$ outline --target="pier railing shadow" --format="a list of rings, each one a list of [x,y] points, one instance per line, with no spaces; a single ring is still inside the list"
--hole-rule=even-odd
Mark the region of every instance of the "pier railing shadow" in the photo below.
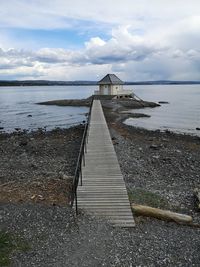
[[[90,122],[91,118],[91,114],[94,97],[92,95],[91,102],[87,118],[85,125],[82,139],[78,157],[76,167],[74,176],[72,184],[72,189],[71,193],[70,202],[71,207],[73,207],[75,204],[75,209],[77,215],[78,213],[77,192],[78,185],[82,186],[83,182],[82,177],[82,167],[85,166],[85,153],[87,153],[87,147],[89,131]]]

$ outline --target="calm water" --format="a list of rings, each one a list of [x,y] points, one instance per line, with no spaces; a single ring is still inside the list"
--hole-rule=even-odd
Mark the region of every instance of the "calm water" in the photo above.
[[[63,107],[53,106],[37,105],[34,103],[45,101],[58,99],[77,98],[81,98],[89,96],[94,91],[90,88],[86,88],[82,87],[44,86],[44,87],[35,86],[33,87],[0,87],[0,127],[4,127],[3,131],[12,132],[16,128],[35,130],[39,127],[45,127],[49,130],[58,127],[66,128],[73,125],[78,124],[84,120],[85,120],[85,115],[88,111],[88,108],[84,107]],[[28,115],[32,115],[32,117],[28,117]]]
[[[164,130],[168,129],[175,132],[192,134],[200,136],[200,132],[195,129],[200,126],[200,85],[153,85],[149,86],[137,86],[134,91],[137,95],[141,97],[142,99],[156,102],[163,101],[168,101],[170,104],[164,104],[159,107],[151,109],[152,108],[144,108],[137,111],[147,114],[151,116],[150,118],[127,119],[126,122],[127,124],[152,130],[159,129],[164,131]]]
[[[95,86],[48,86],[38,87],[0,87],[0,127],[4,127],[3,131],[12,132],[15,128],[30,129],[36,129],[39,127],[47,127],[47,129],[51,129],[55,127],[60,127],[65,128],[75,124],[77,124],[85,120],[85,113],[87,113],[88,109],[83,107],[63,107],[36,105],[37,102],[59,99],[82,98],[90,96],[97,87]],[[168,129],[177,132],[200,135],[200,132],[196,130],[196,127],[200,127],[200,85],[163,85],[153,85],[151,86],[126,86],[126,88],[133,89],[135,93],[144,100],[155,101],[167,101],[171,104],[152,109],[147,108],[135,111],[133,112],[141,112],[151,115],[151,118],[130,119],[126,120],[127,124],[150,129],[159,129],[164,130]],[[32,117],[28,117],[28,115],[32,115]]]

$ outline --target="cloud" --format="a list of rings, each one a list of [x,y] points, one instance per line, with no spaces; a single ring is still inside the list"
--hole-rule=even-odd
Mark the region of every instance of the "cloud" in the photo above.
[[[153,42],[142,37],[138,35],[132,34],[129,31],[130,26],[121,26],[112,30],[112,37],[106,42],[101,41],[101,43],[99,46],[96,42],[94,45],[93,39],[87,43],[85,52],[88,56],[92,63],[100,64],[113,63],[120,63],[131,61],[141,61],[156,51],[155,46]]]
[[[168,22],[196,14],[197,16],[200,9],[200,4],[198,0],[185,1],[179,0],[170,0],[166,1],[154,0],[149,1],[145,0],[135,1],[137,0],[124,0],[126,1],[116,0],[113,4],[113,0],[83,0],[75,0],[71,1],[67,0],[29,0],[31,1],[23,0],[1,0],[1,12],[0,25],[8,27],[13,27],[38,28],[46,29],[70,27],[71,23],[74,27],[75,20],[96,21],[119,25],[123,24],[135,24],[140,25],[145,22],[146,26],[148,24],[157,23],[157,20],[166,21],[167,19]]]
[[[113,29],[110,39],[104,40],[97,36],[92,38],[85,43],[85,48],[78,50],[72,50],[60,48],[43,48],[36,51],[30,51],[21,49],[10,49],[6,50],[0,49],[0,74],[8,73],[8,69],[13,71],[10,73],[23,73],[24,77],[38,77],[50,79],[54,77],[57,79],[67,79],[66,73],[70,73],[74,77],[75,73],[74,70],[77,70],[77,78],[80,79],[81,73],[86,73],[85,79],[91,78],[94,73],[96,78],[99,70],[110,71],[114,71],[120,74],[122,78],[130,80],[136,80],[173,79],[195,79],[200,79],[199,72],[199,68],[200,50],[191,48],[185,44],[177,46],[179,39],[184,38],[185,30],[175,38],[169,46],[168,31],[166,33],[163,44],[159,39],[154,39],[149,36],[142,36],[135,33],[132,29],[130,25],[127,26],[121,26]],[[90,74],[86,72],[86,70],[90,70]],[[194,37],[197,38],[196,31]],[[173,31],[169,35],[174,34]],[[73,71],[69,70],[73,68]]]
[[[11,62],[16,61],[20,59],[21,63],[22,58],[28,62],[35,62],[35,61],[43,63],[54,64],[60,63],[85,65],[86,64],[109,64],[117,62],[124,62],[134,60],[138,61],[142,60],[149,55],[156,51],[154,47],[153,43],[147,42],[142,38],[135,35],[131,35],[128,31],[128,26],[126,27],[121,27],[113,30],[112,37],[107,41],[103,40],[99,37],[92,37],[89,41],[85,43],[85,48],[81,50],[69,50],[61,48],[60,49],[44,48],[37,51],[32,51],[12,49],[5,50],[1,49],[0,52],[0,58],[6,58]]]
[[[200,9],[200,2],[196,0],[185,2],[178,0],[169,1],[151,0],[151,6],[147,0],[136,1],[132,0],[121,1],[103,0],[72,0],[34,0],[27,1],[7,0],[1,0],[0,33],[1,37],[0,50],[0,79],[6,75],[9,77],[59,79],[93,79],[108,72],[116,72],[122,79],[131,80],[176,79],[195,79],[200,80],[200,51],[199,47],[200,39],[200,17],[198,13]],[[41,29],[54,32],[58,29],[70,29],[80,36],[88,36],[84,39],[74,40],[74,44],[80,41],[85,42],[78,46],[72,46],[63,45],[64,36],[60,47],[50,47],[40,44],[41,32],[37,40],[37,35],[27,37],[27,41],[20,40],[20,36],[11,34],[7,29],[26,29],[26,33],[31,29]],[[37,48],[30,46],[31,42],[38,42]]]
[[[67,0],[29,0],[28,2],[25,0],[1,0],[1,20],[4,25],[13,26],[13,25],[27,27],[36,27],[40,24],[41,27],[49,27],[53,25],[55,27],[67,26],[64,18],[97,21],[105,21],[111,23],[123,24],[139,20],[152,20],[152,18],[176,18],[188,16],[198,13],[198,8],[200,5],[198,0],[193,0],[190,2],[184,2],[181,0],[169,0],[166,2],[158,0],[152,0],[150,5],[148,0],[142,0],[138,1],[134,0],[127,0],[123,1],[119,0],[115,0],[114,5],[112,0],[83,0],[75,0],[71,1]],[[44,20],[47,22],[54,21],[49,24],[43,24]],[[181,9],[177,10],[181,5]],[[26,22],[26,24],[22,23]]]

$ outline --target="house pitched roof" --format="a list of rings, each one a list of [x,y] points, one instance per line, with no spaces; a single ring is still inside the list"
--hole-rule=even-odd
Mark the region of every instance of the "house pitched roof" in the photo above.
[[[115,74],[107,74],[105,77],[98,82],[99,85],[112,84],[114,85],[123,84],[123,80],[122,82]]]

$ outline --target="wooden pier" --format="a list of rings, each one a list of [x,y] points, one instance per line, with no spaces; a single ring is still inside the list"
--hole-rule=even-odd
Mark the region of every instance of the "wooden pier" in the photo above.
[[[124,180],[120,168],[105,118],[103,112],[101,104],[99,100],[94,100],[91,113],[91,118],[89,128],[88,142],[86,148],[87,152],[85,155],[85,165],[82,169],[82,186],[79,184],[77,192],[78,202],[78,207],[87,211],[86,212],[94,214],[98,216],[104,217],[110,221],[114,226],[127,227],[133,227],[135,225],[130,205]]]

